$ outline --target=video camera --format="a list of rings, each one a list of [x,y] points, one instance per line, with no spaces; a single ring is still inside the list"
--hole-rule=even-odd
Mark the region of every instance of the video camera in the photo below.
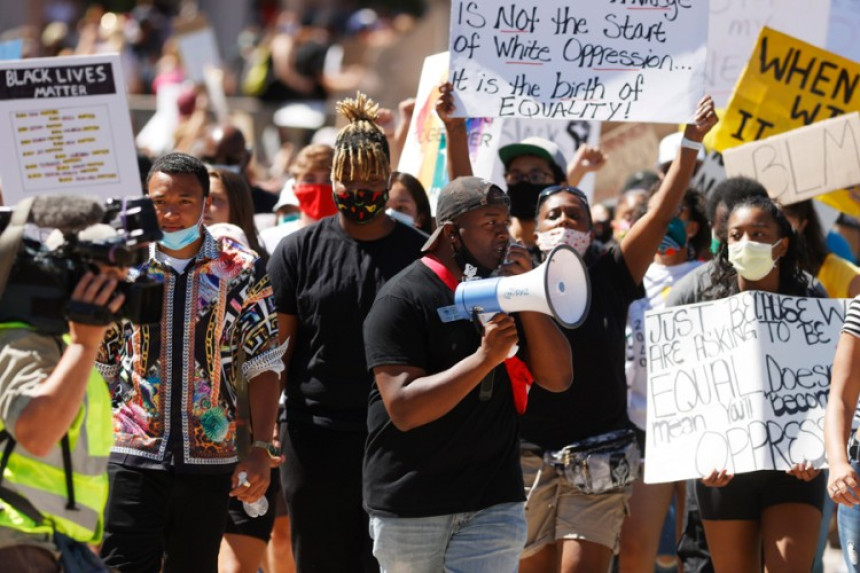
[[[43,334],[62,334],[68,331],[68,321],[92,324],[106,324],[121,317],[139,324],[156,323],[162,318],[163,284],[137,272],[133,267],[143,262],[148,255],[146,245],[162,237],[152,201],[147,197],[109,199],[103,204],[94,199],[77,196],[36,197],[27,220],[40,228],[58,229],[62,236],[62,242],[52,248],[41,241],[26,237],[21,239],[5,290],[0,295],[0,322],[21,321],[31,325]],[[116,317],[106,307],[70,302],[72,290],[87,271],[99,272],[94,262],[117,267],[131,267],[129,280],[120,282],[116,291],[125,294],[125,300]],[[114,230],[92,238],[80,232],[98,223],[109,225]],[[0,208],[0,232],[5,233],[13,216],[14,208]]]

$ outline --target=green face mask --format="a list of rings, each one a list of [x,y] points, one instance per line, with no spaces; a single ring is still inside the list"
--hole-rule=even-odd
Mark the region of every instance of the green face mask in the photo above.
[[[712,236],[712,238],[710,246],[710,252],[714,255],[716,255],[719,251],[719,250],[721,243],[720,239],[715,236]]]

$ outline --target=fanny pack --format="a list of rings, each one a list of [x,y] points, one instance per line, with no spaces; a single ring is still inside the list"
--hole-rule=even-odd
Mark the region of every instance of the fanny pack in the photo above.
[[[634,431],[629,429],[622,429],[577,441],[555,452],[544,452],[544,462],[553,467],[559,474],[563,475],[568,484],[585,494],[601,494],[621,489],[630,484],[638,477],[641,455]]]

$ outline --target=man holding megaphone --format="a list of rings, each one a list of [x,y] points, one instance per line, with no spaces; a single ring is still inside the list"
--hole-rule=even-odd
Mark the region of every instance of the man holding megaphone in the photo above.
[[[518,412],[524,408],[527,383],[533,382],[555,393],[569,388],[573,377],[570,345],[550,316],[536,312],[518,312],[516,318],[499,312],[482,325],[480,321],[459,320],[443,322],[439,310],[453,305],[455,290],[463,278],[485,278],[495,271],[502,276],[523,274],[533,269],[529,254],[523,246],[509,245],[509,198],[499,187],[479,177],[460,177],[442,189],[437,205],[437,229],[422,248],[426,256],[402,271],[381,290],[364,324],[366,358],[376,380],[369,398],[368,437],[364,465],[364,501],[371,518],[374,553],[384,571],[436,571],[444,569],[494,572],[515,570],[526,536],[522,473],[519,465]],[[520,347],[516,357],[507,358],[514,345]]]

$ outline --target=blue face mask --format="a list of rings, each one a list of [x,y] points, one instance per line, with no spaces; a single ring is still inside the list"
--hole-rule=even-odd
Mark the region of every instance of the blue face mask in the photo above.
[[[201,212],[201,216],[197,223],[191,227],[173,232],[163,232],[163,237],[158,243],[170,250],[180,250],[196,241],[200,236],[200,225],[204,216]]]

